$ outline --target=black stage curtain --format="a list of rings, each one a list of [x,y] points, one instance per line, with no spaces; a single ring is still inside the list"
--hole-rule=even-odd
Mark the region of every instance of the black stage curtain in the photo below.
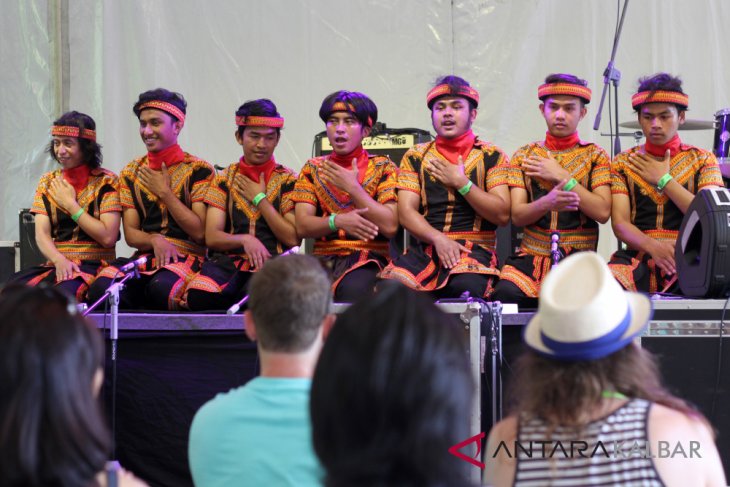
[[[256,346],[245,335],[243,331],[209,331],[141,332],[120,331],[117,354],[116,407],[116,457],[124,467],[153,486],[178,487],[193,486],[187,459],[189,429],[195,413],[202,405],[217,394],[242,385],[259,373]],[[107,413],[111,419],[111,382],[112,378],[110,344],[107,340],[107,362],[104,393]]]

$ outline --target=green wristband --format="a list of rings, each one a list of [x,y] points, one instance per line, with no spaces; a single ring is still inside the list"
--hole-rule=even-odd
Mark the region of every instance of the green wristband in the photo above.
[[[335,222],[336,213],[335,215],[334,213],[330,215],[328,221],[330,230],[333,232],[337,232],[337,229]]]
[[[79,210],[71,216],[71,219],[75,222],[77,223],[81,216],[84,212],[84,210],[83,208],[79,208]]]
[[[659,191],[663,191],[663,190],[666,186],[673,178],[669,173],[667,173],[661,177],[658,181],[656,186]]]
[[[257,194],[256,194],[252,200],[252,202],[254,206],[258,206],[260,202],[266,198],[266,194],[262,192]]]
[[[571,191],[578,183],[576,179],[574,178],[572,178],[564,185],[563,190],[564,191]]]
[[[458,193],[464,196],[468,193],[473,185],[473,183],[470,179],[467,184],[466,184],[461,188],[458,189]]]

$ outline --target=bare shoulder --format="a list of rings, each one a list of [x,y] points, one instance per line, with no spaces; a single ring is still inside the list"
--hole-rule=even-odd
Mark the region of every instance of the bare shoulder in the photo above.
[[[489,434],[484,454],[485,471],[484,472],[484,480],[485,484],[494,486],[511,485],[514,476],[516,461],[514,457],[514,445],[517,437],[518,421],[516,416],[509,416],[493,426]]]
[[[659,474],[667,486],[678,485],[691,485],[725,486],[726,482],[722,465],[711,428],[702,417],[689,415],[662,405],[653,404],[650,410],[648,420],[648,437],[655,466]]]

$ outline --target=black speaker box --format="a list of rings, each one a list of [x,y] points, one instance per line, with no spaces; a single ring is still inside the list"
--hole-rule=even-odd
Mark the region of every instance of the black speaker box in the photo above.
[[[40,251],[37,245],[35,237],[35,216],[29,211],[31,210],[26,208],[20,210],[19,214],[20,270],[39,265],[44,264],[47,260]]]
[[[679,285],[684,295],[692,297],[726,297],[730,292],[730,191],[724,188],[710,188],[699,191],[688,208],[681,225],[675,249],[675,258]]]

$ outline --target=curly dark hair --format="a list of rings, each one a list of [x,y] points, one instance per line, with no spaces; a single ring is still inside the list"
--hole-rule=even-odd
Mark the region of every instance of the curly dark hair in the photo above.
[[[638,80],[639,87],[638,88],[637,93],[648,91],[652,92],[660,90],[665,91],[671,91],[684,94],[682,87],[682,81],[678,76],[676,77],[664,72],[661,72],[650,76],[643,77]],[[677,104],[673,104],[677,107],[678,111],[685,111],[688,107],[684,105]],[[641,108],[637,105],[637,109]]]
[[[79,137],[78,141],[82,156],[82,163],[93,169],[100,167],[103,159],[101,150],[102,146],[95,141],[85,138]],[[53,126],[68,126],[77,127],[81,130],[85,129],[96,130],[96,125],[93,119],[89,116],[83,113],[75,111],[70,111],[65,113],[53,122]],[[53,141],[50,142],[47,151],[56,162],[58,162],[53,145]]]

